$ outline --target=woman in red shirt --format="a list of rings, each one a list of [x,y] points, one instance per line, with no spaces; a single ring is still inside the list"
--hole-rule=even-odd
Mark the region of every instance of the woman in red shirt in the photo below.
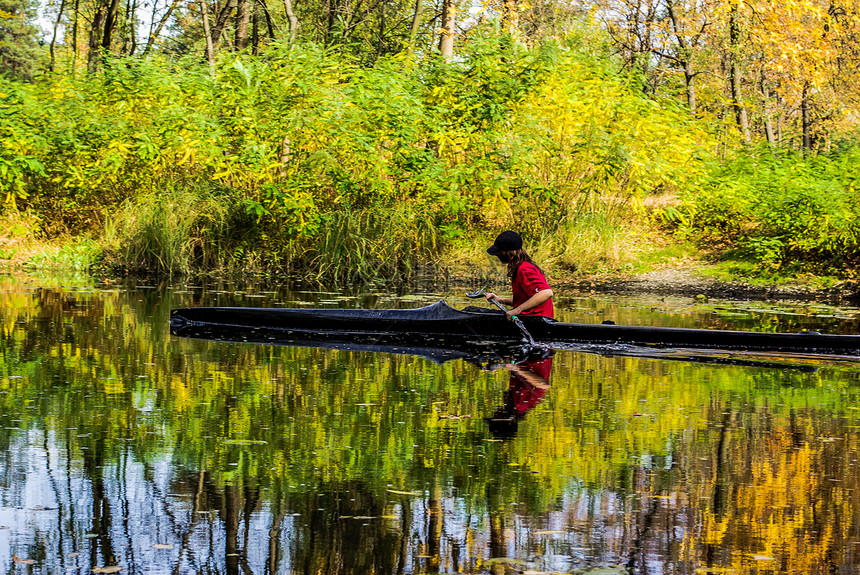
[[[510,321],[515,315],[528,315],[543,316],[552,318],[554,314],[552,297],[553,293],[542,271],[522,248],[522,238],[518,233],[511,231],[503,231],[496,239],[492,246],[487,249],[487,253],[498,257],[501,262],[507,264],[507,276],[512,279],[513,296],[509,298],[504,298],[492,293],[485,294],[488,301],[495,299],[502,303],[513,307],[505,313]]]

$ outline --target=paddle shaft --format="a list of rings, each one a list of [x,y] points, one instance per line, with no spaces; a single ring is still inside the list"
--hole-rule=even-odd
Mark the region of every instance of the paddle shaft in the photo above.
[[[536,346],[537,344],[534,339],[528,331],[521,320],[517,316],[512,316],[512,320],[524,335],[531,345]],[[503,313],[507,314],[507,310],[501,302],[494,298],[490,299]]]

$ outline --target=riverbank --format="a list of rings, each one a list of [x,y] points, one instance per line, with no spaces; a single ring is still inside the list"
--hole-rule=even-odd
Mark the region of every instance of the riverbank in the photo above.
[[[652,295],[689,297],[704,301],[711,299],[745,300],[814,301],[835,305],[860,305],[860,281],[813,276],[772,278],[750,277],[732,272],[733,266],[712,263],[700,257],[690,256],[653,262],[637,272],[614,271],[586,274],[566,274],[560,270],[549,269],[548,274],[555,291],[560,294],[579,293],[611,294],[637,296]],[[473,261],[452,263],[447,273],[450,282],[471,289],[484,286],[490,289],[503,289],[509,282],[502,274],[502,268],[492,269],[477,267]]]
[[[601,293],[625,295],[645,295],[678,296],[705,299],[781,300],[814,301],[836,305],[860,305],[860,280],[823,278],[817,276],[799,277],[783,277],[776,279],[751,278],[733,273],[731,266],[710,263],[700,254],[691,253],[685,256],[651,260],[646,264],[639,262],[639,271],[634,273],[619,270],[580,274],[550,267],[548,271],[553,287],[560,293]],[[6,273],[26,272],[36,270],[54,272],[68,271],[83,272],[88,268],[93,275],[111,283],[117,279],[103,270],[93,272],[92,259],[101,250],[94,242],[61,240],[46,242],[20,238],[14,241],[4,241],[0,250],[0,270]],[[476,248],[461,251],[443,265],[429,264],[418,273],[413,283],[423,286],[458,286],[468,291],[482,287],[493,290],[503,290],[508,283],[503,268],[485,259]],[[283,277],[251,274],[261,280],[283,282]],[[394,282],[375,282],[383,289],[393,289]],[[220,278],[216,272],[206,277]]]
[[[758,281],[754,283],[740,278],[730,280],[714,278],[716,271],[714,266],[704,263],[695,263],[682,267],[666,267],[643,273],[626,275],[604,275],[557,281],[558,289],[602,293],[638,295],[645,294],[687,296],[704,300],[711,299],[785,300],[814,301],[836,305],[860,305],[860,282],[848,280],[836,282],[830,287],[822,287],[821,283],[799,279],[768,283]]]

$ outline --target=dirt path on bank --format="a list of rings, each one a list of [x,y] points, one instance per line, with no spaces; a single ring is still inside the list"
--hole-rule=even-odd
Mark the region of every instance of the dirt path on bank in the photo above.
[[[596,276],[556,281],[557,289],[601,293],[609,293],[634,295],[641,294],[673,295],[694,297],[703,296],[710,299],[798,300],[803,301],[817,301],[840,305],[860,305],[860,283],[846,281],[827,289],[818,289],[801,284],[757,285],[740,282],[728,282],[716,280],[704,274],[701,267],[662,268],[646,273],[627,276],[611,277]]]

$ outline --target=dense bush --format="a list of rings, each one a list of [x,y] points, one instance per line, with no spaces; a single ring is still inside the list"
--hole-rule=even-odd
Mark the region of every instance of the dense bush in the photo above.
[[[744,151],[727,161],[715,165],[703,183],[687,194],[682,208],[673,214],[681,229],[708,245],[721,248],[724,254],[748,259],[764,272],[788,272],[845,273],[860,264],[860,172],[856,169],[860,158],[860,148],[850,147],[825,154],[806,155],[788,150],[779,151],[768,148]]]
[[[595,52],[596,39],[579,37],[528,48],[490,30],[472,37],[453,64],[405,55],[380,59],[373,68],[365,68],[313,46],[272,45],[258,56],[223,54],[214,71],[198,61],[173,61],[160,57],[111,60],[99,73],[83,77],[51,77],[29,86],[0,79],[0,167],[9,208],[38,214],[44,234],[89,233],[106,238],[108,257],[126,268],[166,272],[233,267],[288,270],[302,275],[343,277],[407,275],[427,262],[441,259],[452,243],[493,234],[502,227],[517,227],[530,239],[571,237],[579,225],[593,226],[595,214],[616,226],[641,216],[640,202],[648,194],[684,187],[696,174],[696,157],[711,148],[709,136],[678,106],[645,96],[637,83],[618,75],[610,58]],[[583,263],[577,253],[567,252],[558,262],[573,268]]]

